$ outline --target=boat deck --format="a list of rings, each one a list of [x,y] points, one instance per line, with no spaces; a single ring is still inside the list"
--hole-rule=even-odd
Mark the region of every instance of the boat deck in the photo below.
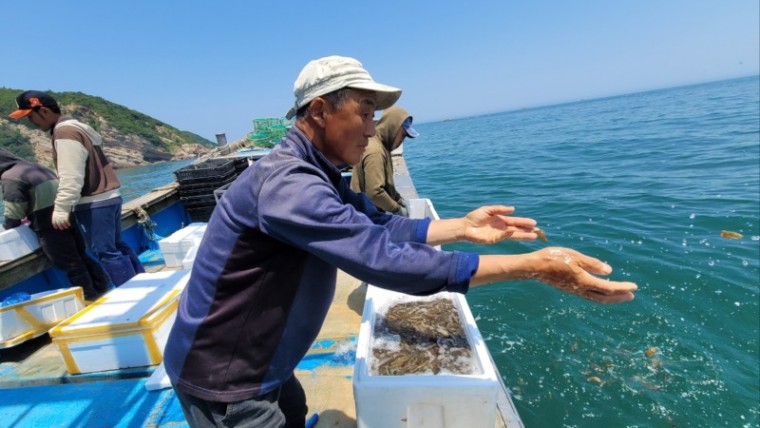
[[[176,427],[187,426],[180,406],[171,389],[150,392],[145,389],[145,383],[156,367],[145,367],[76,375],[68,375],[60,353],[47,334],[0,352],[0,426],[49,426]],[[356,427],[352,382],[354,353],[367,285],[340,271],[333,305],[316,342],[296,371],[308,397],[309,415],[319,413],[319,426],[342,427]]]

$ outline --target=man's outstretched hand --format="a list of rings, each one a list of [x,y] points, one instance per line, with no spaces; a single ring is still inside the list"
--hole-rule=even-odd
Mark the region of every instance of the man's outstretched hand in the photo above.
[[[615,303],[629,301],[634,298],[633,292],[637,290],[637,284],[630,282],[611,281],[594,275],[609,275],[613,269],[605,263],[597,259],[568,248],[550,247],[526,255],[529,257],[528,265],[531,273],[527,276],[552,286],[567,293],[574,294],[586,299],[601,303]]]
[[[483,206],[467,214],[464,218],[464,240],[475,243],[486,244],[493,244],[507,239],[520,241],[535,240],[538,236],[535,232],[536,221],[530,218],[516,217],[508,216],[515,211],[514,207],[496,205],[494,206]]]

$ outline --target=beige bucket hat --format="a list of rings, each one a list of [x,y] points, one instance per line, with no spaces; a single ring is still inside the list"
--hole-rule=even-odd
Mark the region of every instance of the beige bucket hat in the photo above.
[[[398,100],[402,93],[401,89],[375,82],[359,61],[353,58],[338,56],[330,56],[310,61],[301,71],[294,84],[295,105],[286,114],[286,119],[291,119],[301,107],[305,106],[315,98],[343,88],[350,88],[371,91],[377,93],[377,109],[382,110],[391,106]]]

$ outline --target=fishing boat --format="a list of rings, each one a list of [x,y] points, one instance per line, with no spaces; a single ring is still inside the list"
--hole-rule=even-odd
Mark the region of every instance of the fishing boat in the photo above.
[[[308,426],[354,427],[363,426],[477,426],[466,422],[469,409],[461,392],[472,386],[478,394],[481,380],[458,383],[457,376],[419,377],[389,376],[398,380],[389,382],[362,371],[367,359],[366,339],[368,314],[379,299],[378,290],[343,272],[339,272],[335,297],[326,321],[315,343],[297,368],[296,374],[306,390],[309,409]],[[66,320],[57,325],[46,325],[44,331],[16,341],[7,341],[0,354],[0,426],[163,427],[186,426],[184,415],[172,389],[162,384],[160,358],[144,366],[72,373],[72,357],[55,337],[74,325],[69,321],[88,309],[99,305],[95,302]],[[148,273],[173,275],[182,269],[168,266],[156,244],[157,237],[167,237],[198,220],[181,191],[179,182],[174,181],[125,203],[122,210],[122,239],[141,256]],[[51,266],[49,260],[38,250],[7,262],[0,262],[0,299],[18,292],[34,295],[70,287],[64,274]],[[507,389],[479,335],[464,298],[460,296],[461,312],[481,349],[481,368],[490,373],[489,396],[484,402],[494,416],[486,426],[505,427],[521,427],[522,423]],[[407,200],[419,199],[402,155],[395,155],[394,160],[396,187]],[[215,153],[218,159],[244,158],[253,163],[267,151],[245,149],[237,150],[233,148],[230,153]],[[461,395],[446,396],[452,386]],[[410,405],[399,401],[400,397],[414,400]],[[160,313],[155,306],[149,312],[158,317]],[[428,201],[426,215],[435,210]],[[106,329],[102,335],[117,334]],[[437,396],[442,400],[427,399]],[[107,296],[121,290],[110,291]]]

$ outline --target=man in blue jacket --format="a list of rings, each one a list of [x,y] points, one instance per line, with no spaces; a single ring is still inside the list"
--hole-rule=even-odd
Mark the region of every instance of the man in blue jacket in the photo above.
[[[374,110],[389,108],[401,95],[400,89],[376,83],[357,60],[334,56],[308,62],[294,84],[295,104],[286,117],[296,117],[295,125],[271,153],[246,170],[228,189],[212,214],[187,287],[182,294],[175,322],[165,349],[164,365],[191,426],[303,427],[307,410],[304,392],[293,371],[317,336],[332,300],[338,269],[371,284],[406,293],[424,295],[444,291],[466,293],[470,286],[513,279],[535,279],[590,300],[609,303],[631,300],[636,287],[635,283],[606,281],[591,274],[610,274],[608,264],[566,248],[547,248],[530,254],[479,256],[473,253],[438,251],[431,246],[457,241],[491,244],[506,239],[536,239],[534,220],[507,216],[515,209],[503,206],[481,207],[462,218],[441,220],[411,219],[379,212],[365,195],[353,193],[342,179],[339,167],[358,163],[374,131]]]

